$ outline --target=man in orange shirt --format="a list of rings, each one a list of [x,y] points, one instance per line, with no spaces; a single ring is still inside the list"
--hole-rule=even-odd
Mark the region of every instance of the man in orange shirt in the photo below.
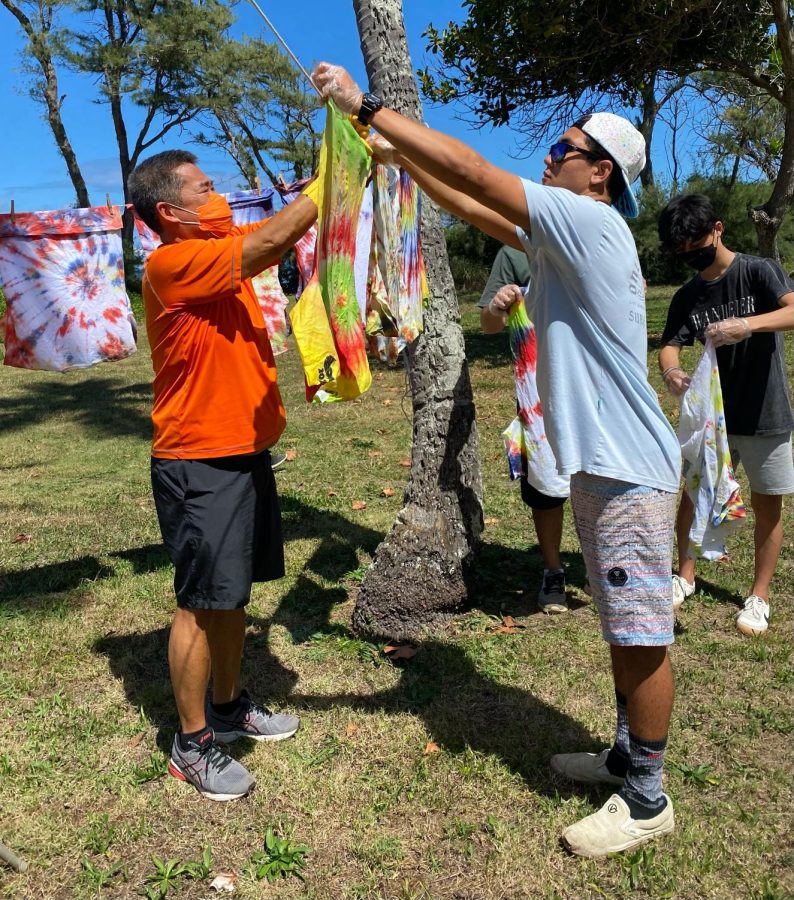
[[[128,188],[137,214],[163,241],[146,262],[142,287],[154,372],[152,475],[153,492],[164,543],[175,568],[176,609],[169,640],[169,667],[181,728],[174,738],[168,771],[212,800],[232,800],[248,794],[256,783],[250,772],[218,746],[244,736],[272,742],[293,736],[300,724],[297,716],[276,714],[255,703],[241,687],[240,669],[245,633],[245,611],[253,582],[277,579],[285,574],[280,514],[269,450],[284,430],[285,418],[265,323],[249,279],[277,261],[316,220],[317,207],[309,196],[301,197],[265,222],[236,228],[226,199],[214,192],[212,182],[197,166],[194,154],[176,149],[143,160],[130,176]],[[205,703],[211,673],[213,682],[211,702]]]

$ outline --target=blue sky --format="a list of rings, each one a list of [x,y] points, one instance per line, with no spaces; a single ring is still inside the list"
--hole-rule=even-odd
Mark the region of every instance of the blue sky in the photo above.
[[[0,92],[4,122],[14,129],[0,141],[0,212],[7,212],[12,197],[17,211],[61,208],[74,202],[74,194],[65,166],[43,115],[43,108],[26,96],[19,52],[24,42],[15,19],[0,6]],[[95,205],[104,202],[106,192],[114,203],[122,200],[121,180],[108,107],[93,102],[98,94],[91,78],[73,76],[61,71],[62,114]],[[303,13],[298,19],[286,13],[286,5],[260,0],[261,5],[307,69],[322,58],[345,65],[363,86],[366,80],[351,0],[308,0],[297,6]],[[509,129],[477,129],[457,118],[464,110],[425,104],[425,116],[429,124],[463,139],[496,164],[529,177],[540,177],[543,153],[524,159],[516,159],[517,135]],[[464,16],[460,0],[405,0],[404,9],[409,46],[415,69],[425,62],[425,41],[421,36],[430,21],[439,27],[451,20],[460,21]],[[221,154],[193,146],[204,169],[215,178],[220,190],[230,190],[241,185],[232,162]],[[265,25],[251,5],[243,0],[236,8],[238,19],[237,33],[272,39]],[[168,147],[185,146],[184,138],[172,133],[163,145],[151,148],[149,154]],[[130,119],[141,114],[131,106],[126,109]],[[664,150],[656,166],[665,169]]]

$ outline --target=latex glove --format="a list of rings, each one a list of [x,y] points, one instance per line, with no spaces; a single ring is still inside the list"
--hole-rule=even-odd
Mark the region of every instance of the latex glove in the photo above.
[[[705,334],[706,338],[711,339],[715,347],[737,343],[746,339],[751,336],[751,330],[749,324],[745,318],[728,318],[728,319],[709,325],[706,329]]]
[[[384,138],[373,132],[370,136],[367,141],[373,152],[373,156],[376,161],[387,165],[400,166],[402,161],[399,152]]]
[[[321,62],[316,66],[311,75],[312,81],[325,99],[332,99],[340,111],[349,115],[355,115],[359,113],[363,96],[363,92],[343,67]]]
[[[663,377],[667,389],[670,394],[677,397],[683,396],[689,388],[691,380],[689,376],[683,369],[675,367],[667,370]]]
[[[522,289],[517,285],[505,285],[499,289],[489,303],[487,308],[490,313],[496,317],[505,319],[510,308],[516,303],[523,300],[524,295]]]

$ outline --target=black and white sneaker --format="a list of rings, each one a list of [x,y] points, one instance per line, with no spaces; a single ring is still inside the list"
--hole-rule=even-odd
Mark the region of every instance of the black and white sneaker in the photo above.
[[[565,576],[564,570],[560,569],[554,570],[544,569],[543,580],[538,595],[538,605],[541,611],[547,614],[558,614],[568,612],[569,608],[567,602]]]
[[[205,712],[208,725],[214,729],[216,739],[225,743],[229,743],[241,737],[248,737],[260,741],[274,742],[286,739],[294,735],[300,726],[300,718],[293,715],[275,713],[251,700],[247,692],[242,690],[236,710],[228,715],[222,715],[210,704]]]

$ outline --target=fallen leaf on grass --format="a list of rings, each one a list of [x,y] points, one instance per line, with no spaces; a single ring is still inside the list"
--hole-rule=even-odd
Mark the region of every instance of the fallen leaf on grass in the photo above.
[[[384,400],[379,401],[385,406],[391,406],[391,399],[390,401],[388,397]]]
[[[388,486],[382,489],[381,495],[385,497],[390,497],[395,494],[395,490],[392,487]]]
[[[402,467],[409,468],[411,467],[411,460],[409,459],[404,459],[399,461],[398,465]]]
[[[351,509],[357,511],[365,509],[367,505],[365,501],[360,500],[356,500],[351,503]]]
[[[437,752],[440,752],[440,748],[438,744],[430,740],[426,745],[424,749],[423,753],[424,757]]]
[[[145,732],[141,732],[130,739],[129,746],[133,748],[139,746],[143,739],[145,738],[146,734]]]
[[[334,497],[338,496],[338,493],[336,491],[330,490],[327,495],[329,497]]]
[[[359,725],[355,723],[351,722],[346,725],[346,736],[351,737],[355,735],[359,729]]]
[[[293,449],[285,451],[285,457],[287,461],[294,461],[297,457],[297,450]]]
[[[378,450],[372,450],[368,453],[369,458],[378,458],[383,456],[383,452]]]
[[[515,621],[512,616],[508,615],[503,617],[502,624],[494,629],[497,633],[511,634],[516,633],[519,629],[527,627],[523,624]]]
[[[18,543],[29,542],[32,538],[31,534],[24,533],[20,533],[13,538],[12,543]]]
[[[219,873],[210,885],[210,889],[219,892],[233,893],[236,889],[236,883],[238,876],[233,873]]]
[[[495,525],[499,523],[499,518],[493,517],[487,517],[484,519],[484,523],[486,526],[491,525]]]
[[[392,645],[388,644],[383,649],[383,653],[391,660],[411,659],[417,654],[418,648],[410,644],[396,644]]]

